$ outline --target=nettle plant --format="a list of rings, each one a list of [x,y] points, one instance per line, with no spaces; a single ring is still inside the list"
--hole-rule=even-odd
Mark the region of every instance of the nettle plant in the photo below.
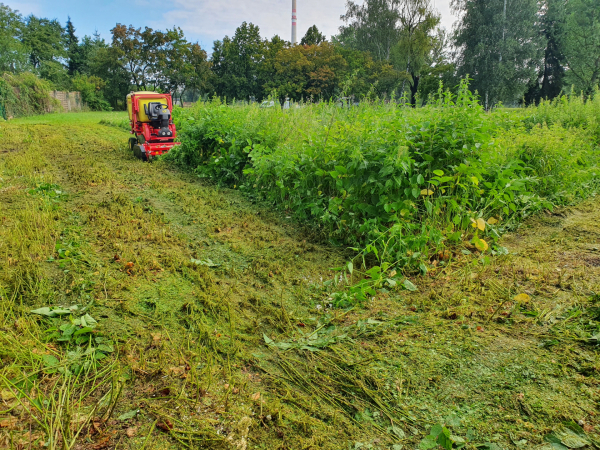
[[[87,312],[87,308],[82,308],[76,304],[68,308],[58,307],[43,307],[30,312],[43,317],[45,323],[50,326],[45,332],[45,342],[55,342],[63,345],[67,351],[65,356],[61,361],[55,355],[44,355],[42,359],[46,367],[46,373],[79,374],[89,370],[114,351],[113,343],[107,338],[98,333],[96,329],[98,325],[97,321]]]
[[[266,201],[319,232],[333,244],[353,247],[358,255],[352,262],[374,286],[389,278],[389,272],[425,272],[433,257],[448,246],[465,246],[483,253],[496,251],[495,242],[502,232],[532,213],[550,205],[535,194],[540,182],[537,172],[520,159],[508,157],[497,147],[495,136],[505,123],[485,112],[465,80],[455,94],[440,87],[436,97],[425,107],[415,109],[394,104],[364,102],[354,108],[340,108],[334,104],[321,103],[285,111],[274,108],[263,110],[254,106],[226,106],[216,102],[199,105],[192,111],[181,112],[183,145],[169,154],[170,158],[219,183],[241,190],[250,197]],[[379,267],[381,276],[367,271]],[[370,295],[370,291],[361,289],[360,297]]]

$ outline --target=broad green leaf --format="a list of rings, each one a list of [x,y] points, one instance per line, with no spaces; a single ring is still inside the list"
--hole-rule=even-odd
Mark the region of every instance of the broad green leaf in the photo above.
[[[403,283],[403,286],[408,290],[412,292],[414,292],[418,290],[418,289],[410,280],[406,279]]]
[[[136,417],[139,412],[139,410],[137,409],[135,409],[121,415],[117,418],[117,420],[122,421],[124,421],[132,419]]]
[[[276,343],[265,334],[263,332],[263,338],[265,342],[268,346],[274,346],[275,344]]]
[[[111,353],[114,352],[114,348],[112,345],[104,344],[100,344],[99,346],[98,344],[97,350],[107,353]]]
[[[83,328],[78,330],[73,333],[73,336],[78,336],[83,334],[90,333],[94,329],[90,327],[85,327]]]
[[[46,366],[51,367],[56,367],[59,363],[59,361],[55,356],[46,354],[42,356],[42,360]]]
[[[419,449],[422,450],[426,450],[435,449],[438,445],[436,439],[436,437],[432,436],[428,436],[422,440],[419,445]]]
[[[54,317],[62,315],[68,315],[72,313],[73,312],[69,309],[65,309],[61,308],[52,309],[49,307],[44,307],[39,309],[31,311],[32,314],[35,314],[50,317]]]

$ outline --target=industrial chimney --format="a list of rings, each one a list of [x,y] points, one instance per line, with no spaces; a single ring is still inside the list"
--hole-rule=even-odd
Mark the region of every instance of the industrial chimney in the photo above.
[[[297,43],[297,13],[296,4],[297,0],[292,0],[292,45],[298,44]]]

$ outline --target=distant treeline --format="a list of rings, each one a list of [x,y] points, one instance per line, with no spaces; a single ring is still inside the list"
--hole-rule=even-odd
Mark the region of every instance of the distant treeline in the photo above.
[[[440,82],[451,88],[467,75],[485,105],[533,103],[543,98],[553,98],[572,88],[591,96],[600,81],[600,8],[595,0],[452,0],[452,6],[460,18],[451,33],[440,27],[440,16],[429,0],[366,0],[362,3],[348,2],[339,34],[328,40],[314,25],[297,46],[277,36],[267,39],[261,36],[258,26],[244,22],[231,36],[215,42],[210,57],[199,44],[189,42],[179,27],[162,31],[117,24],[111,31],[111,41],[107,42],[99,35],[78,37],[70,17],[64,28],[58,21],[32,16],[25,17],[0,2],[0,74],[30,72],[47,81],[56,90],[78,90],[91,110],[124,109],[124,98],[132,89],[171,92],[181,101],[216,95],[227,100],[261,101],[271,96],[281,99],[313,101],[339,97],[400,99],[416,105],[426,101],[430,93],[437,91]]]

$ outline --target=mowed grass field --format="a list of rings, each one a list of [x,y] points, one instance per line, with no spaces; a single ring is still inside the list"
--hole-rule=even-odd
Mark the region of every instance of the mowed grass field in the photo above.
[[[540,213],[501,241],[511,252],[483,263],[472,255],[456,254],[447,266],[414,280],[419,291],[386,291],[352,310],[330,309],[327,285],[349,258],[344,249],[317,241],[312,232],[260,203],[253,203],[234,189],[222,189],[162,161],[138,162],[127,150],[128,132],[116,125],[127,119],[124,113],[88,113],[40,116],[0,124],[0,448],[99,449],[427,449],[427,437],[435,425],[445,425],[456,448],[519,449],[597,448],[600,443],[598,329],[600,318],[600,200],[596,196],[571,208]]]

